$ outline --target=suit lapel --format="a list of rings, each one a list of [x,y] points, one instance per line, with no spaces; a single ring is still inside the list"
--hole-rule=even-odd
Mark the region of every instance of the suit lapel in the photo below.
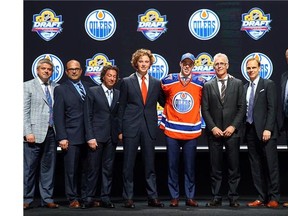
[[[257,87],[255,92],[254,105],[254,107],[256,103],[260,92],[263,88],[264,90],[264,79],[260,77]]]
[[[217,82],[217,79],[215,78],[213,79],[211,85],[212,83],[212,87],[219,100],[220,104],[221,103],[220,94]]]
[[[131,80],[133,87],[134,85],[135,90],[140,97],[143,102],[142,97],[142,95],[138,80],[136,73],[135,73],[131,76]]]
[[[82,103],[84,101],[82,100],[80,95],[77,90],[74,86],[72,82],[73,81],[68,80],[67,79],[66,84],[71,91],[75,96],[79,98],[79,101],[80,99]]]
[[[44,100],[47,105],[48,103],[48,102],[45,94],[39,81],[36,77],[34,80],[34,82],[35,88],[37,92],[41,92],[42,99]]]
[[[107,107],[110,108],[109,105],[106,93],[105,93],[103,88],[101,87],[103,86],[99,86],[99,88],[97,88],[97,95],[98,93],[100,98],[105,98],[104,102]]]

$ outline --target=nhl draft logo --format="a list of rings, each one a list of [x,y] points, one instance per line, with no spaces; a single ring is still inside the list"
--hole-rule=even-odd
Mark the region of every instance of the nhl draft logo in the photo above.
[[[57,16],[55,12],[52,10],[47,8],[42,10],[39,14],[34,14],[33,17],[33,23],[32,32],[37,32],[37,33],[40,37],[46,41],[50,41],[51,40],[62,31],[62,27],[61,27],[63,23],[62,19],[62,15]]]
[[[272,20],[270,18],[270,14],[264,14],[264,12],[259,8],[253,8],[247,13],[242,14],[242,24],[241,31],[246,31],[246,32],[249,36],[255,40],[257,40],[264,36],[266,33],[267,32],[271,29],[270,24]]]
[[[216,13],[211,10],[207,9],[200,9],[193,13],[190,18],[188,24],[189,29],[192,35],[198,39],[203,40],[207,40],[211,39],[216,36],[220,29],[220,21]]]
[[[85,29],[88,35],[93,39],[99,41],[103,41],[108,39],[115,33],[117,24],[115,19],[113,15],[108,11],[102,9],[98,9],[90,13],[87,17],[85,21]]]
[[[161,14],[155,9],[149,9],[143,14],[138,15],[138,26],[137,30],[138,32],[142,32],[145,37],[151,41],[154,41],[160,37],[161,35],[167,31],[166,24],[169,22],[167,21],[166,20],[166,15],[161,16]]]
[[[190,111],[193,107],[194,106],[194,102],[193,98],[188,92],[182,91],[183,92],[179,92],[173,97],[172,101],[173,107],[177,112],[182,113],[186,113]]]
[[[107,56],[105,54],[101,53],[96,53],[91,59],[87,59],[86,62],[86,67],[85,76],[89,76],[96,84],[100,85],[101,83],[100,77],[103,67],[107,65],[114,65],[114,60],[109,60]]]
[[[207,53],[203,52],[204,53],[201,53],[196,57],[194,66],[192,70],[192,74],[196,76],[200,76],[206,80],[208,81],[213,78],[215,77],[215,71],[213,67],[213,63],[211,55]]]
[[[246,58],[242,61],[241,68],[242,74],[247,81],[250,81],[249,77],[246,70],[246,66],[247,60],[251,58],[255,58],[259,60],[260,60],[261,65],[260,66],[260,70],[259,75],[264,79],[268,79],[271,77],[273,70],[273,65],[271,61],[265,54],[261,53],[257,52],[259,53],[252,53],[245,57]]]
[[[54,68],[52,75],[50,79],[51,81],[58,82],[62,77],[64,73],[64,67],[62,61],[56,56],[52,54],[43,54],[41,55],[35,59],[32,65],[32,74],[34,78],[38,77],[37,70],[37,66],[38,62],[42,59],[48,59],[53,62]]]

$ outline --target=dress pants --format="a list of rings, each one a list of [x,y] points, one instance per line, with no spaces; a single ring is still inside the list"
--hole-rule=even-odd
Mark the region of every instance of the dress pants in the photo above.
[[[142,124],[140,129],[135,137],[123,137],[124,156],[123,167],[123,193],[122,195],[124,199],[133,199],[134,193],[134,184],[133,180],[134,176],[134,168],[139,144],[141,148],[142,159],[144,166],[146,186],[147,196],[148,194],[148,199],[154,199],[158,198],[156,182],[155,166],[154,162],[155,158],[155,152],[154,148],[155,144],[155,140],[151,139],[151,138],[147,129],[146,124]]]
[[[180,151],[180,147],[182,147],[183,158],[184,164],[184,181],[185,193],[186,199],[194,199],[195,193],[195,162],[197,141],[196,139],[190,140],[179,140],[171,138],[166,135],[167,150],[168,160],[168,186],[171,198],[174,199],[178,199],[180,195],[179,192],[179,165]]]
[[[49,128],[45,139],[43,143],[39,143],[31,144],[24,142],[24,203],[29,203],[33,202],[35,192],[36,176],[38,176],[37,171],[39,168],[39,190],[41,198],[41,205],[54,202],[53,198],[55,171],[56,159],[57,149],[54,132],[53,128]]]
[[[98,187],[98,182],[101,187],[101,193],[100,197],[103,202],[110,202],[110,196],[112,185],[113,169],[115,153],[117,144],[112,142],[111,138],[106,142],[97,142],[98,146],[96,150],[88,150],[87,159],[87,178],[86,193],[87,197],[85,201],[89,203],[95,201],[96,191]]]
[[[83,199],[86,197],[86,172],[87,164],[86,166],[87,148],[88,148],[86,142],[85,144],[75,145],[69,145],[68,150],[63,152],[64,154],[64,162],[65,186],[65,190],[66,196],[69,201],[70,202],[75,201],[79,201],[80,198]],[[80,184],[80,190],[78,187]],[[79,185],[79,181],[80,179],[80,183]],[[78,194],[81,193],[81,195]]]
[[[279,170],[278,159],[277,144],[276,139],[271,139],[265,143],[258,139],[254,124],[251,125],[247,123],[246,126],[246,137],[248,149],[249,158],[250,162],[252,175],[254,186],[258,193],[258,200],[265,202],[272,200],[279,201],[280,197],[279,190]]]
[[[214,138],[209,137],[209,149],[210,159],[211,173],[210,171],[211,179],[211,184],[212,194],[214,199],[222,199],[221,189],[223,176],[223,169],[224,165],[223,160],[224,153],[223,146],[225,146],[225,156],[226,162],[228,169],[228,187],[229,185],[228,194],[228,198],[230,202],[236,201],[239,197],[237,190],[240,180],[239,154],[240,148],[240,139],[231,137],[227,139],[227,138]]]

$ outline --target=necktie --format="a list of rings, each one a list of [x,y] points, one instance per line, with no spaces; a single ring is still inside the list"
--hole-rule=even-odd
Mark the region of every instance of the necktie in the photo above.
[[[248,123],[252,124],[253,120],[253,112],[254,96],[254,91],[255,85],[252,81],[251,84],[251,92],[250,92],[248,108],[247,121]]]
[[[49,108],[49,126],[53,126],[53,108],[51,95],[49,91],[48,86],[49,84],[48,83],[44,83],[45,87],[45,93]]]
[[[112,90],[107,89],[109,90],[105,91],[107,92],[107,98],[109,106],[111,106],[112,102]]]
[[[83,87],[81,83],[77,83],[77,85],[78,85],[81,98],[84,102],[85,99],[85,92]]]
[[[226,90],[225,80],[220,80],[221,84],[221,88],[220,97],[221,102],[224,103],[225,92]]]
[[[145,79],[145,76],[142,76],[141,80],[142,78],[141,89],[143,101],[144,105],[146,103],[147,93],[147,87],[145,81],[146,77]]]

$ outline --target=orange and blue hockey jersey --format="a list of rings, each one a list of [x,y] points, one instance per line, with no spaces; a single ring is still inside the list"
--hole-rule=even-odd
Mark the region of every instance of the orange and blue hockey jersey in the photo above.
[[[194,76],[185,84],[181,81],[179,73],[173,73],[162,79],[161,82],[162,88],[166,96],[166,101],[164,109],[162,115],[162,119],[160,124],[160,128],[164,131],[164,134],[171,138],[185,140],[192,139],[196,138],[200,136],[202,131],[201,126],[201,105],[202,89],[206,80],[199,76]]]

